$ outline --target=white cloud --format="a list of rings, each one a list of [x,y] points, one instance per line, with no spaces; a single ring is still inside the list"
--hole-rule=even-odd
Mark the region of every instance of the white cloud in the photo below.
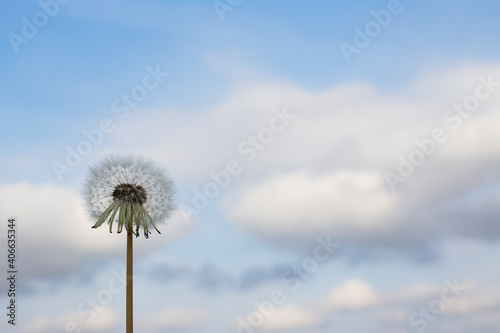
[[[122,321],[121,316],[114,310],[108,307],[102,307],[95,317],[86,319],[76,315],[76,313],[71,313],[56,317],[40,316],[34,318],[23,326],[23,332],[30,333],[61,332],[66,332],[70,330],[74,331],[78,330],[88,332],[106,332],[118,327]]]
[[[353,325],[350,320],[360,319],[373,321],[375,327],[380,326],[384,331],[399,332],[418,330],[427,324],[430,332],[469,332],[489,329],[493,331],[500,329],[500,322],[496,315],[500,306],[500,285],[479,286],[466,279],[449,279],[440,284],[421,282],[412,284],[400,289],[380,291],[375,289],[368,281],[355,278],[351,278],[333,287],[329,294],[325,297],[305,304],[295,304],[283,307],[283,313],[276,312],[267,319],[270,324],[276,325],[276,330],[281,329],[314,328],[318,325],[326,329],[334,329],[339,323]],[[272,325],[268,330],[275,329]]]
[[[167,308],[158,313],[138,318],[137,325],[141,330],[149,332],[157,331],[176,330],[195,328],[200,325],[210,317],[210,313],[205,310],[192,309],[173,307],[171,308]]]
[[[17,221],[18,255],[18,263],[25,279],[50,277],[66,275],[74,272],[85,263],[98,258],[123,258],[126,240],[123,234],[116,234],[116,230],[111,234],[106,226],[96,229],[91,229],[92,223],[88,218],[82,205],[82,200],[77,192],[71,189],[51,184],[37,185],[32,185],[28,183],[19,183],[0,187],[0,209],[2,221],[6,221],[8,217],[15,217]],[[164,231],[161,235],[153,235],[147,240],[141,237],[135,239],[135,254],[141,256],[160,248],[170,240],[176,238],[186,230],[180,216],[174,216],[167,224],[160,229]]]
[[[470,282],[462,283],[468,287],[456,294],[447,285],[419,284],[410,286],[402,290],[394,292],[381,298],[378,317],[382,321],[393,328],[406,329],[413,323],[419,323],[416,328],[423,327],[423,315],[420,309],[425,309],[431,318],[428,322],[429,328],[433,322],[440,322],[443,328],[435,327],[436,331],[453,332],[493,331],[500,329],[500,321],[496,315],[500,304],[500,289],[498,285],[488,286],[480,286]]]
[[[277,308],[266,320],[262,326],[263,331],[270,331],[294,329],[311,329],[321,324],[322,318],[310,311],[293,304],[288,304]]]
[[[385,187],[381,176],[377,173],[349,171],[340,170],[327,175],[316,176],[306,171],[275,175],[260,183],[246,186],[241,192],[242,199],[231,205],[230,218],[245,227],[264,233],[277,235],[316,232],[328,229],[337,235],[352,232],[368,233],[374,229],[387,226],[387,219],[393,209],[396,199]]]
[[[333,232],[339,236],[338,241],[363,247],[376,245],[420,248],[440,238],[454,236],[496,239],[500,238],[500,228],[494,225],[492,218],[495,214],[492,194],[482,190],[500,181],[494,170],[500,169],[500,139],[497,126],[500,120],[500,92],[496,91],[489,99],[480,102],[480,107],[467,118],[462,118],[457,129],[452,128],[459,123],[442,118],[447,110],[476,92],[480,76],[487,79],[491,74],[495,82],[500,81],[499,66],[473,64],[425,74],[406,89],[391,93],[378,91],[369,84],[359,82],[341,85],[322,91],[311,91],[283,82],[270,80],[264,83],[238,90],[224,102],[196,113],[155,111],[136,113],[122,123],[112,135],[114,146],[105,149],[124,147],[150,155],[167,163],[175,177],[202,190],[204,185],[211,180],[208,173],[223,170],[229,160],[236,159],[242,167],[242,174],[232,177],[228,188],[220,191],[227,202],[223,207],[232,221],[268,240],[287,239],[291,242],[313,234]],[[385,171],[397,173],[400,163],[399,156],[406,158],[419,147],[414,141],[428,139],[435,128],[442,128],[449,139],[436,145],[435,152],[402,183],[396,184],[396,193],[391,193],[384,179]],[[238,153],[238,145],[267,126],[275,108],[285,108],[296,116],[290,124],[261,149],[255,149],[256,158],[249,162],[246,155]],[[447,205],[457,200],[470,201],[470,194],[483,191],[484,200],[476,204],[473,214],[466,214],[467,205],[461,204],[451,208]],[[188,198],[194,198],[194,191],[189,191]],[[194,206],[188,199],[187,205]]]
[[[327,301],[329,307],[333,310],[358,310],[370,307],[376,304],[378,300],[378,295],[369,283],[359,279],[351,279],[332,289]]]
[[[476,285],[471,285],[468,291],[464,293],[463,297],[460,297],[446,307],[445,312],[447,314],[469,315],[486,311],[494,310],[500,307],[500,286],[495,286],[488,288],[481,287]]]

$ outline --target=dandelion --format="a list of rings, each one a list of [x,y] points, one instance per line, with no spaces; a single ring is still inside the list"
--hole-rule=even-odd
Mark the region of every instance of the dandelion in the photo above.
[[[117,233],[121,233],[125,227],[127,234],[127,333],[133,333],[133,293],[132,289],[133,263],[133,235],[138,237],[142,228],[144,236],[148,238],[153,228],[159,233],[157,226],[165,221],[175,209],[173,201],[173,182],[167,175],[164,169],[156,166],[150,161],[139,157],[110,155],[94,166],[90,167],[90,171],[85,180],[83,192],[87,210],[91,218],[96,221],[92,228],[98,228],[107,222],[112,233],[113,223],[117,225]]]
[[[90,168],[90,172],[85,181],[84,194],[87,209],[92,219],[97,220],[93,228],[98,228],[107,221],[111,233],[114,222],[117,222],[117,232],[121,233],[124,227],[128,230],[134,228],[133,232],[138,238],[141,227],[147,239],[151,233],[150,229],[154,228],[159,233],[157,225],[164,222],[171,214],[175,207],[173,201],[173,182],[166,174],[164,170],[156,166],[151,162],[139,157],[129,156],[109,156],[95,166]]]

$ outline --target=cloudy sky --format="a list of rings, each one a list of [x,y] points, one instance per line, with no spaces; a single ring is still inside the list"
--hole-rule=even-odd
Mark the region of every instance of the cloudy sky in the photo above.
[[[414,332],[495,333],[500,330],[500,271],[497,263],[500,252],[500,47],[498,41],[500,3],[496,1],[364,0],[360,1],[134,0],[83,1],[45,0],[2,2],[0,13],[1,127],[0,184],[1,332],[50,333],[76,332],[115,333],[125,330],[125,236],[91,227],[80,192],[88,167],[109,153],[132,153],[147,156],[167,168],[176,185],[178,210],[157,235],[135,241],[135,326],[137,332],[277,332],[282,333],[311,332],[410,333]],[[8,325],[7,218],[17,219],[17,325]]]

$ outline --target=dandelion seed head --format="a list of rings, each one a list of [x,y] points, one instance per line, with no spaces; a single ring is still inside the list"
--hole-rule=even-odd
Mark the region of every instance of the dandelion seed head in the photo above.
[[[141,157],[129,155],[125,156],[109,155],[91,168],[85,180],[83,193],[88,213],[93,220],[97,220],[95,227],[99,227],[107,220],[111,227],[114,221],[118,221],[118,233],[124,227],[128,229],[135,226],[137,235],[138,229],[142,227],[147,238],[149,233],[149,228],[156,228],[157,225],[165,222],[175,209],[173,198],[174,193],[173,182],[168,176],[165,170],[157,166],[152,162]]]

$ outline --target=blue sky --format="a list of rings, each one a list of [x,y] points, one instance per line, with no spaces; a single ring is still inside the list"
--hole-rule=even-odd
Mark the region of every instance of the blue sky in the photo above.
[[[37,333],[64,332],[66,323],[74,321],[86,332],[123,332],[125,292],[114,292],[111,301],[94,309],[95,319],[77,312],[80,305],[103,292],[125,265],[125,238],[93,228],[82,207],[81,184],[89,165],[111,152],[144,154],[168,168],[177,185],[179,212],[152,239],[136,241],[136,329],[142,332],[245,332],[238,319],[260,314],[254,303],[269,300],[272,290],[283,290],[286,298],[261,324],[251,326],[251,332],[331,332],[335,330],[364,332],[444,332],[498,332],[500,322],[495,316],[500,294],[499,273],[494,261],[499,251],[500,184],[498,142],[500,61],[497,39],[499,3],[494,1],[246,1],[218,1],[232,10],[217,12],[213,1],[67,1],[42,0],[1,4],[0,25],[0,112],[1,116],[0,201],[1,234],[10,215],[19,219],[19,320],[15,328],[1,321],[2,331]],[[196,195],[234,160],[241,168],[205,207],[196,206]],[[330,237],[338,246],[324,263],[313,258],[316,247]],[[444,301],[449,283],[457,280],[468,287],[451,301]],[[307,261],[318,266],[305,278],[289,271]],[[358,28],[366,33],[370,26],[377,28],[365,46],[355,45]],[[423,320],[418,310],[444,304],[432,320]],[[345,42],[359,49],[347,59],[340,48]],[[32,36],[24,35],[36,19],[44,19]],[[5,282],[1,282],[0,303],[8,302]],[[376,22],[374,16],[392,12],[384,25]],[[18,45],[12,42],[14,34],[26,41]],[[434,139],[435,130],[442,130],[443,140]],[[55,165],[67,167],[68,172],[55,171]],[[446,113],[458,103],[462,110]],[[252,149],[255,159],[241,150]],[[291,291],[292,280],[301,284]],[[394,184],[387,175],[399,177]],[[252,146],[252,137],[262,146]],[[70,166],[67,158],[78,159]]]

